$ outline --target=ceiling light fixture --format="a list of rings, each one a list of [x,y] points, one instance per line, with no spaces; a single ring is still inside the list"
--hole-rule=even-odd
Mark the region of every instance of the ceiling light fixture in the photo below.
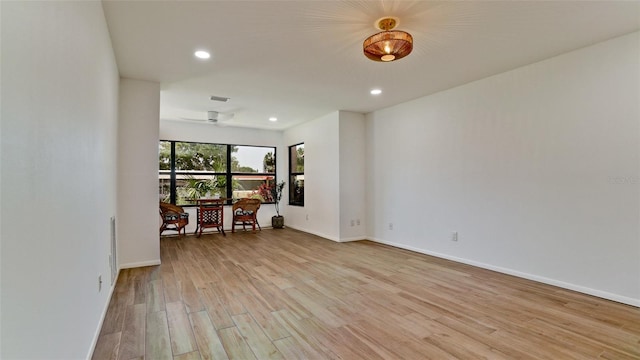
[[[269,121],[274,122],[276,122],[278,119],[275,117],[271,117],[270,116]]]
[[[208,59],[210,58],[210,54],[209,53],[205,51],[199,50],[200,51],[196,51],[194,54],[197,58],[204,59]]]
[[[363,43],[363,50],[366,57],[374,61],[389,62],[400,59],[410,54],[413,48],[413,40],[412,35],[406,32],[397,30],[393,30],[398,23],[397,18],[391,17],[385,17],[376,21],[376,27],[382,31],[367,38]]]
[[[378,95],[382,93],[382,90],[380,89],[374,89],[369,92],[373,95]]]

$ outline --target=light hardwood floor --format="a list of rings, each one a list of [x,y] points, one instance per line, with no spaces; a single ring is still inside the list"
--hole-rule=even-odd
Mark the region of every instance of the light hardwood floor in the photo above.
[[[94,354],[93,359],[181,359],[529,359],[640,359],[640,309],[558,288],[371,242],[337,243],[290,229],[266,230],[254,234],[241,232],[223,237],[219,234],[161,239],[162,265],[121,271]]]

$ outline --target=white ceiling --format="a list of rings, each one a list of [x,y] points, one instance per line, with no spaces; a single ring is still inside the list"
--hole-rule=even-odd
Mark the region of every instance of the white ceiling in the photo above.
[[[102,0],[121,77],[158,81],[161,85],[161,119],[205,118],[208,109],[236,115],[227,125],[269,129],[283,129],[337,110],[347,110],[366,113],[499,73],[640,29],[640,2],[588,1],[349,1],[144,1]],[[398,29],[407,31],[414,36],[414,52],[406,58],[390,63],[379,63],[368,60],[362,53],[362,40],[377,31],[374,27],[375,20],[387,14],[401,19]],[[196,59],[192,54],[199,49],[210,51],[212,58],[206,61]],[[230,97],[230,102],[222,103],[208,100],[211,95]],[[381,88],[383,93],[377,96],[369,95],[371,88]],[[275,115],[279,120],[274,123],[266,119]]]

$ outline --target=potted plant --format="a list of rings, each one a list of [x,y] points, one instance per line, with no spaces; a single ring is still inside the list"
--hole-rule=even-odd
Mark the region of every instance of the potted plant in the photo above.
[[[284,227],[284,217],[279,214],[279,203],[281,199],[285,182],[281,181],[280,183],[276,183],[271,188],[271,195],[274,202],[277,215],[272,217],[272,227],[276,229],[280,229]]]

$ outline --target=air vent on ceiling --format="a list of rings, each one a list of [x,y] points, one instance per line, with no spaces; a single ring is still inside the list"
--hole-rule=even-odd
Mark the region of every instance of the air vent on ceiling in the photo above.
[[[211,96],[210,99],[214,101],[226,102],[231,98],[225,97],[215,96]]]

